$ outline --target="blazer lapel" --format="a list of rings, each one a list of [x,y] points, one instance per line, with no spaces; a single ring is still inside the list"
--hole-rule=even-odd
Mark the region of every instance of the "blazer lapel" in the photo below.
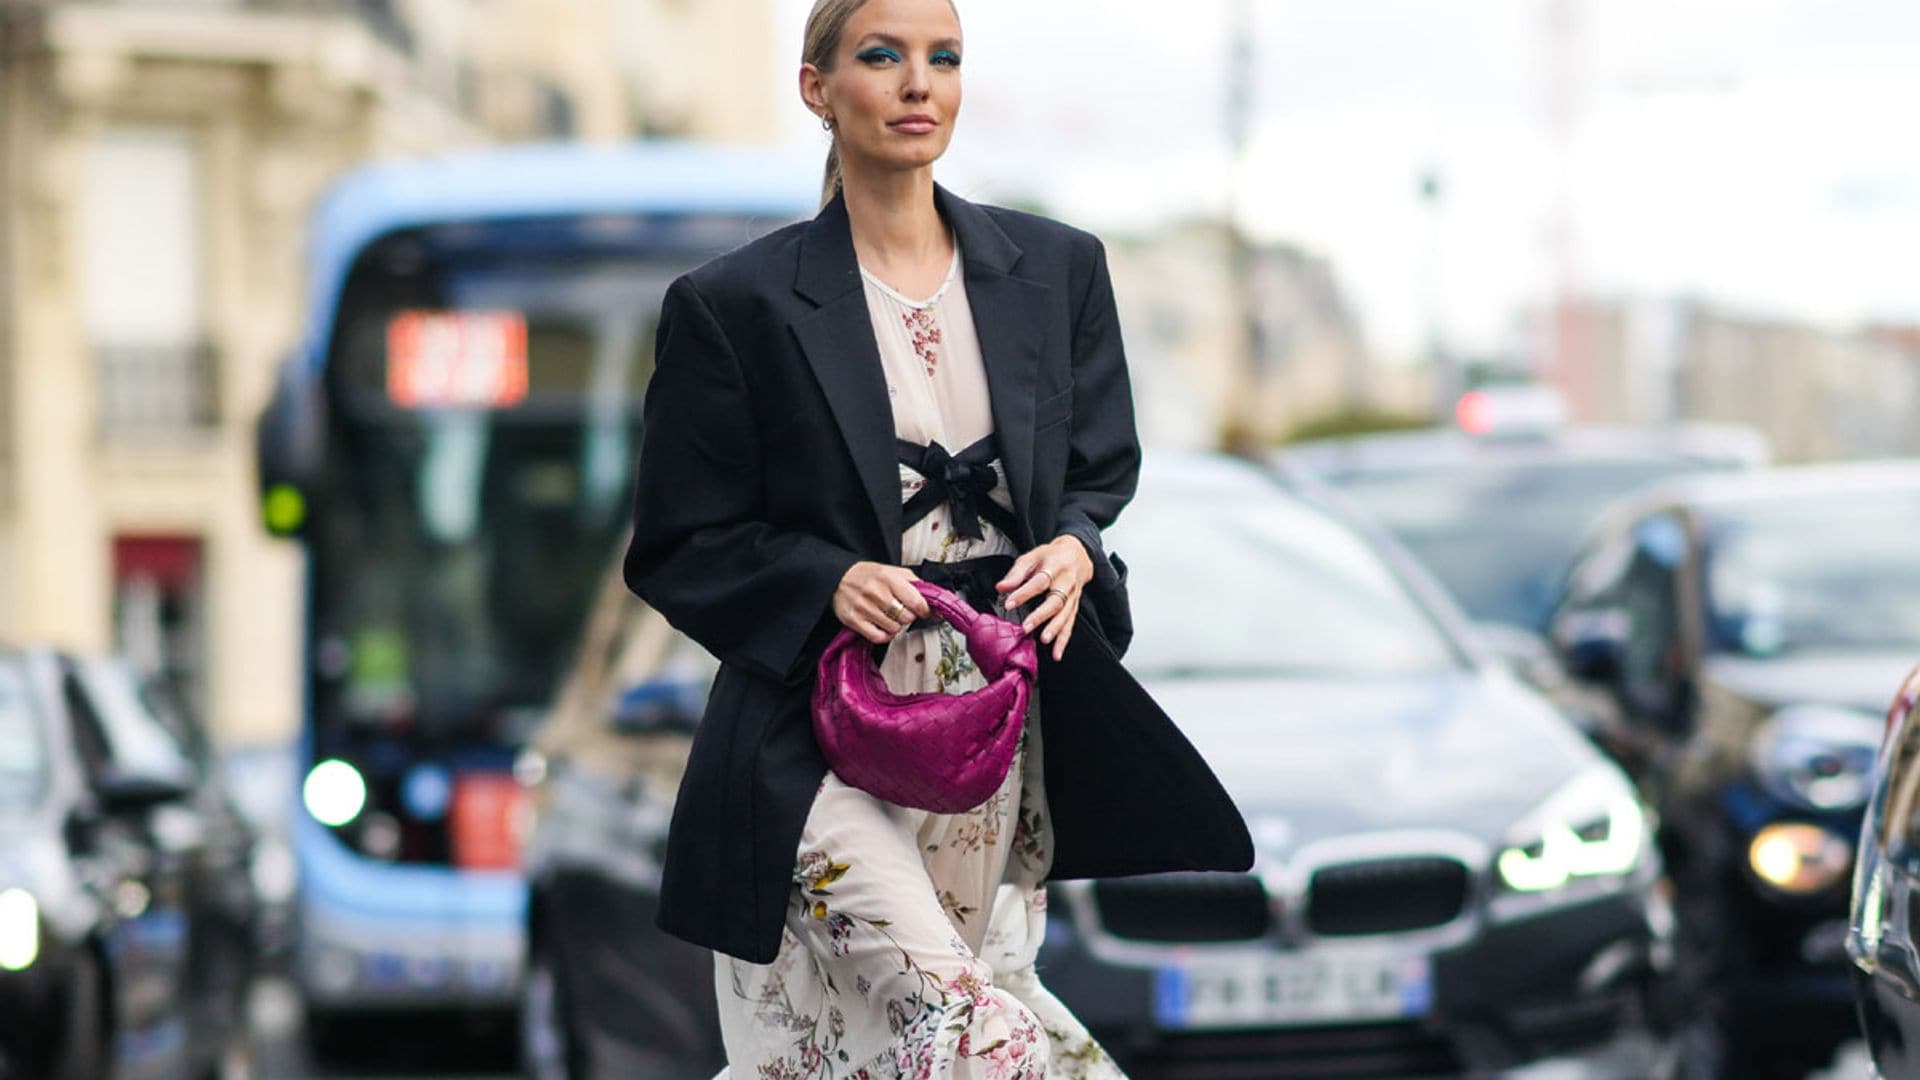
[[[957,236],[965,262],[965,283],[986,372],[997,441],[1017,517],[1029,535],[1018,538],[1024,547],[1035,543],[1030,501],[1033,466],[1037,372],[1046,341],[1050,289],[1042,284],[1011,275],[1023,254],[984,210],[936,185],[936,203]]]
[[[803,232],[794,290],[820,306],[792,321],[792,328],[826,398],[873,509],[890,561],[900,561],[902,517],[892,411],[852,241],[844,199],[837,195]],[[1017,517],[1028,533],[1018,541],[1029,546],[1036,541],[1030,514],[1037,373],[1046,338],[1051,289],[1011,274],[1023,254],[983,210],[936,185],[936,205],[956,235],[963,254],[965,283],[984,362],[997,441]]]
[[[794,320],[791,327],[824,393],[872,507],[889,562],[900,562],[902,518],[892,410],[853,246],[843,198],[836,196],[804,231],[795,289],[820,307]]]

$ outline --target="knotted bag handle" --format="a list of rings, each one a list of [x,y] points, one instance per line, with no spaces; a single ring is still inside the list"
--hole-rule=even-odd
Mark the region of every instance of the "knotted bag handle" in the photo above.
[[[958,630],[966,640],[969,655],[981,673],[990,681],[998,678],[1011,666],[1031,679],[1037,675],[1037,651],[1030,638],[1019,624],[989,613],[978,612],[959,595],[932,582],[916,579],[911,583],[928,602],[934,613]]]

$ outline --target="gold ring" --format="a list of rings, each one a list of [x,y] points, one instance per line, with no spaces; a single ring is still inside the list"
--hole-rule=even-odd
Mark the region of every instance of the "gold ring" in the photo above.
[[[1053,576],[1050,571],[1044,568],[1037,568],[1033,573],[1046,575],[1049,586],[1051,586],[1053,580]]]
[[[901,621],[900,615],[905,614],[907,609],[903,603],[896,598],[891,606],[882,614],[891,621]]]
[[[1059,597],[1064,604],[1067,599],[1068,595],[1064,590],[1056,589],[1048,589],[1046,595]]]

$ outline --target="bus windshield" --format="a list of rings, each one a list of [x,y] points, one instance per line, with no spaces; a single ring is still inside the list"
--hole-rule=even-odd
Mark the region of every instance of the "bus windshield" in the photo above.
[[[314,720],[323,744],[348,731],[462,752],[508,751],[522,743],[552,695],[561,668],[575,644],[592,593],[625,530],[632,459],[660,298],[673,275],[693,261],[685,252],[642,254],[508,243],[488,245],[484,227],[468,227],[451,244],[407,234],[376,243],[357,263],[343,291],[328,372],[329,471],[310,534]]]

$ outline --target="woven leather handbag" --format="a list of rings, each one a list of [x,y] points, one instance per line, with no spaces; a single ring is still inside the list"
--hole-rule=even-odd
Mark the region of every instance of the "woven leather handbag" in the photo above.
[[[988,683],[965,693],[896,694],[888,688],[873,658],[873,645],[849,629],[839,631],[821,657],[812,698],[813,729],[830,769],[846,783],[896,805],[943,813],[963,813],[987,801],[1004,781],[1017,750],[1037,671],[1037,652],[1033,639],[1017,624],[988,613],[977,612],[955,593],[926,581],[913,582],[936,614],[963,634],[972,660]]]

